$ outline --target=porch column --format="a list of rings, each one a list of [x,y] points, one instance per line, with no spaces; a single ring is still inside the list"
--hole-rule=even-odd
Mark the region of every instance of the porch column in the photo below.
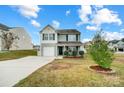
[[[65,44],[63,47],[63,56],[64,54],[65,49],[66,51],[65,46]]]
[[[118,48],[116,48],[116,52],[118,52]]]

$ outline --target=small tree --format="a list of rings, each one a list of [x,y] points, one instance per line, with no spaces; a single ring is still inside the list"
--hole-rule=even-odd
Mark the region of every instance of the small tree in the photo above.
[[[113,52],[108,48],[108,44],[101,35],[101,32],[98,32],[93,39],[92,44],[89,49],[90,51],[89,52],[92,58],[100,67],[105,68],[110,68],[111,64],[113,60]]]
[[[14,40],[19,39],[19,37],[14,35],[12,32],[6,32],[2,31],[2,34],[0,36],[3,40],[4,42],[4,48],[8,50],[10,49],[14,41]]]

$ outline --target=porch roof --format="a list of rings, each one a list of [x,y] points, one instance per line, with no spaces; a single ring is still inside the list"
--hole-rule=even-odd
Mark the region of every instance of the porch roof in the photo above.
[[[57,45],[60,46],[81,46],[83,44],[80,42],[58,42]]]

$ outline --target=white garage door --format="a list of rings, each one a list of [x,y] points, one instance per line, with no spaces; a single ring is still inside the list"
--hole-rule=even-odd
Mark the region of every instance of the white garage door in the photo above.
[[[43,56],[54,56],[54,47],[44,47],[43,50]]]

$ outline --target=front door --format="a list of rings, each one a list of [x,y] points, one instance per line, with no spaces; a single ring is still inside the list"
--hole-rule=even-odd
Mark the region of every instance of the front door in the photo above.
[[[59,53],[59,55],[63,55],[63,47],[61,46],[58,47]]]

